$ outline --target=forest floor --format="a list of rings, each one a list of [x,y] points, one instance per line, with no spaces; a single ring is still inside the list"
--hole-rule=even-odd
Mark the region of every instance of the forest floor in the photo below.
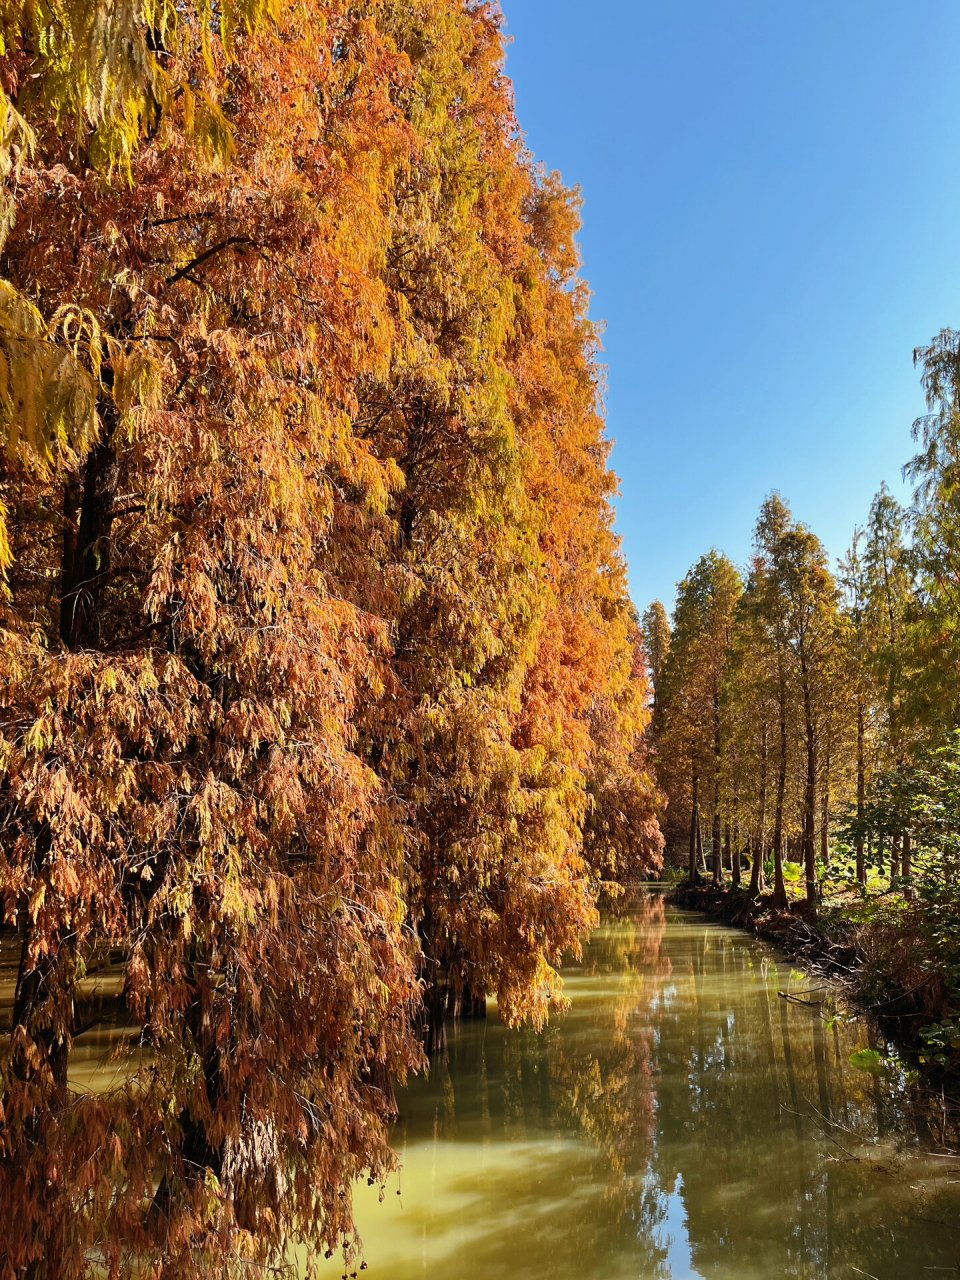
[[[937,931],[921,909],[893,892],[867,899],[854,889],[832,893],[814,914],[805,902],[800,885],[788,885],[789,905],[786,910],[775,906],[770,892],[753,897],[748,891],[702,880],[697,884],[679,883],[670,896],[677,905],[698,910],[751,932],[775,946],[779,951],[837,982],[853,1003],[877,1020],[887,1037],[914,1053],[918,1066],[934,1077],[950,1078],[953,1084],[960,1076],[960,1003],[949,955],[937,946]]]

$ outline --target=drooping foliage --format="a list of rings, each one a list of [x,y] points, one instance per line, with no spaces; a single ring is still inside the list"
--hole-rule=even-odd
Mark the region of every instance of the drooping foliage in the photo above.
[[[51,3],[0,8],[6,106],[7,233],[0,259],[0,408],[9,441],[0,477],[5,523],[0,659],[0,894],[18,975],[2,1062],[0,1204],[14,1207],[0,1245],[0,1273],[18,1277],[248,1275],[283,1262],[298,1239],[311,1258],[352,1239],[351,1182],[392,1168],[393,1086],[442,1043],[443,1018],[495,994],[507,1020],[542,1022],[561,995],[555,965],[593,923],[599,881],[640,875],[660,865],[659,800],[647,760],[647,668],[612,523],[597,351],[576,255],[577,197],[533,164],[518,140],[496,9],[463,1],[95,5]],[[111,1091],[91,1096],[75,1089],[70,1060],[100,971],[119,991],[113,1015],[132,1029]]]

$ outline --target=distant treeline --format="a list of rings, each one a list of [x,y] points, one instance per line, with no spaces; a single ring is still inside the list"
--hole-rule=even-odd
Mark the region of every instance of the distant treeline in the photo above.
[[[691,881],[708,873],[716,883],[743,885],[757,895],[771,879],[774,905],[785,906],[798,863],[807,907],[815,913],[828,890],[863,898],[869,889],[880,896],[870,912],[849,908],[858,919],[877,922],[889,907],[887,941],[931,989],[930,1009],[955,1008],[960,977],[960,886],[960,397],[960,334],[946,329],[915,355],[930,412],[912,427],[918,451],[904,469],[914,487],[913,502],[905,509],[882,487],[842,561],[834,568],[817,536],[795,518],[777,493],[765,501],[755,528],[753,556],[742,570],[714,549],[701,557],[679,585],[672,621],[660,601],[645,611],[644,629],[655,691],[654,725],[659,780],[669,800],[665,828],[674,859],[686,863]]]

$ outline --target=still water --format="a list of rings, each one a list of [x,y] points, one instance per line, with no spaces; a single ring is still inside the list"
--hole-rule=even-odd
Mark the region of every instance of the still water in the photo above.
[[[358,1214],[370,1280],[648,1280],[914,1279],[960,1277],[960,1161],[943,1154],[959,1149],[941,1103],[910,1083],[909,1073],[892,1061],[870,1072],[852,1065],[851,1053],[886,1047],[863,1021],[838,1021],[821,981],[798,974],[752,937],[666,905],[659,893],[641,894],[600,927],[582,961],[564,971],[572,1009],[540,1035],[506,1031],[494,1017],[453,1029],[448,1057],[402,1093],[396,1139],[404,1168],[380,1204],[374,1188],[358,1191]],[[794,991],[813,1005],[784,1000],[780,991]]]

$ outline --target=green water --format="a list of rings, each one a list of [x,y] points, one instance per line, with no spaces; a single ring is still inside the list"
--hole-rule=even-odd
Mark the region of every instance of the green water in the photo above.
[[[494,1018],[453,1029],[448,1058],[400,1096],[401,1118],[395,1135],[404,1170],[379,1204],[375,1188],[358,1192],[358,1214],[370,1280],[579,1280],[849,1278],[896,1280],[960,1276],[960,1161],[937,1154],[957,1148],[941,1103],[909,1083],[905,1070],[892,1064],[876,1076],[851,1065],[850,1053],[865,1047],[886,1048],[862,1022],[832,1023],[827,1008],[786,1002],[777,992],[815,987],[748,935],[670,908],[651,894],[599,930],[581,963],[565,970],[571,1011],[540,1036],[506,1031]],[[342,1261],[329,1264],[331,1277],[344,1270]]]

